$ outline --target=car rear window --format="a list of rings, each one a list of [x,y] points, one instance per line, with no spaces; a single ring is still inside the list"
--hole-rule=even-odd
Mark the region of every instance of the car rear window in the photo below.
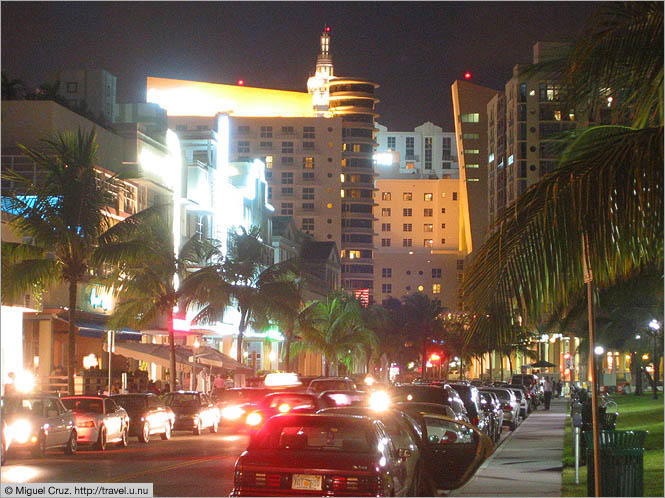
[[[199,398],[197,394],[179,393],[175,393],[166,396],[164,400],[166,405],[175,407],[194,406],[198,406],[200,403]]]
[[[321,392],[331,390],[345,390],[351,387],[347,381],[343,380],[316,380],[311,382],[309,388],[317,392]]]
[[[501,390],[492,390],[489,392],[493,392],[501,401],[509,401],[511,397],[510,392]]]
[[[66,408],[76,412],[82,412],[103,413],[103,401],[100,399],[89,399],[65,398],[61,400]]]
[[[320,398],[325,406],[361,406],[366,405],[368,401],[368,395],[364,392],[352,392],[348,391],[346,392],[325,392],[320,395]]]
[[[376,451],[377,445],[368,424],[361,420],[340,420],[340,418],[332,418],[317,416],[304,420],[288,420],[273,419],[251,440],[249,449],[261,449],[295,451],[307,450],[346,453],[372,453]]]
[[[405,402],[409,401],[429,403],[448,404],[447,395],[442,387],[428,386],[399,386],[394,388],[391,394],[394,401],[400,401]]]
[[[147,399],[142,396],[113,396],[112,398],[116,403],[120,405],[124,408],[128,410],[141,410],[146,408]]]

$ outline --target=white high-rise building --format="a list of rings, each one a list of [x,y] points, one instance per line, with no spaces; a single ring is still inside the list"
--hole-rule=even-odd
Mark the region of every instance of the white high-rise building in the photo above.
[[[316,68],[314,76],[309,77],[307,83],[308,92],[312,97],[312,102],[315,112],[318,117],[325,117],[329,116],[329,94],[328,83],[333,77],[333,67],[332,58],[329,53],[330,45],[330,27],[326,25],[320,39],[321,50],[317,58]]]

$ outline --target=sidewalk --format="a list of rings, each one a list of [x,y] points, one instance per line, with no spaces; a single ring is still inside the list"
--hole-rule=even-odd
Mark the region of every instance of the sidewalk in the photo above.
[[[463,487],[450,493],[448,496],[470,496],[487,497],[508,496],[531,496],[535,497],[554,496],[561,496],[561,481],[564,431],[566,418],[567,397],[552,399],[550,411],[539,410],[532,412],[522,424],[511,434],[506,439],[495,452],[478,470],[473,478]]]

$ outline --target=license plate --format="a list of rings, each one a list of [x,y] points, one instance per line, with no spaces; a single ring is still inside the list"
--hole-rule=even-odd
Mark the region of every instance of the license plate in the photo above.
[[[322,490],[322,476],[318,475],[312,475],[294,474],[292,478],[292,489],[309,490]]]

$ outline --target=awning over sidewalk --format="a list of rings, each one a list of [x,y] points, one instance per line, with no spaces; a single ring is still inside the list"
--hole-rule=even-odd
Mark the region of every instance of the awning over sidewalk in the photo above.
[[[195,366],[201,367],[206,365],[249,375],[253,373],[252,369],[239,363],[228,356],[211,347],[205,346],[196,349],[196,362],[194,362],[194,349],[190,346],[176,345],[176,362],[179,366],[184,367],[191,368]],[[139,360],[157,364],[166,368],[170,368],[170,346],[166,344],[132,343],[116,343],[115,348],[115,353],[124,356]]]

